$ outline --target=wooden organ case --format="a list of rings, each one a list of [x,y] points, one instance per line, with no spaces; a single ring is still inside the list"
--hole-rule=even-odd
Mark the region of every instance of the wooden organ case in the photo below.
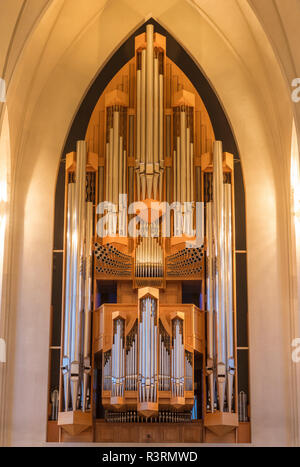
[[[78,141],[76,151],[67,155],[66,166],[65,239],[63,297],[62,349],[58,423],[61,441],[133,442],[239,442],[237,382],[234,235],[234,195],[233,154],[223,153],[222,142],[216,141],[210,120],[200,96],[182,71],[166,56],[166,38],[155,32],[153,25],[147,25],[146,32],[135,37],[135,56],[116,74],[101,96],[93,112],[84,141]]]

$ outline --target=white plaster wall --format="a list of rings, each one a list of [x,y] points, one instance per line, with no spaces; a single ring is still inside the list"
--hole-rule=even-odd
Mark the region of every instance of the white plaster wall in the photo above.
[[[54,194],[58,163],[67,133],[82,97],[99,70],[126,37],[149,16],[153,16],[185,47],[206,74],[219,96],[231,123],[239,147],[245,180],[247,225],[250,342],[250,370],[253,444],[285,445],[296,444],[290,400],[291,361],[290,354],[290,313],[288,249],[288,234],[286,230],[288,173],[292,119],[292,111],[286,84],[273,51],[259,23],[245,0],[178,0],[112,0],[108,2],[101,0],[53,0],[32,32],[18,60],[8,91],[8,109],[11,129],[13,181],[12,227],[10,231],[13,253],[10,265],[11,288],[9,304],[10,322],[7,406],[7,444],[43,444],[46,437],[46,424],[52,245]]]

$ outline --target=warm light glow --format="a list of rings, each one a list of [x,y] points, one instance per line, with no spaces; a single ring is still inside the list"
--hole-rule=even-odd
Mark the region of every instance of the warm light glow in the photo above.
[[[298,236],[300,232],[300,182],[299,159],[299,150],[297,136],[296,127],[295,129],[295,122],[293,125],[292,141],[291,160],[291,176],[292,206],[292,210],[294,217],[295,221],[296,235]]]
[[[9,123],[7,109],[6,107],[5,111],[0,134],[0,319],[2,310],[1,304],[2,294],[3,270],[5,246],[5,238],[7,221],[8,211],[8,180],[10,156],[10,144]],[[0,361],[5,363],[5,343],[2,337],[3,332],[0,326],[0,341],[1,346],[0,351]]]

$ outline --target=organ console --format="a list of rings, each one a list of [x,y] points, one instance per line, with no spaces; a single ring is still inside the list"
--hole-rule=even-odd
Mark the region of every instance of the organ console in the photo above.
[[[212,125],[200,96],[182,72],[167,58],[165,37],[157,33],[150,23],[144,33],[135,37],[135,56],[114,78],[101,96],[90,121],[85,141],[78,141],[76,152],[68,154],[66,160],[66,192],[63,319],[60,397],[58,423],[63,441],[65,434],[75,437],[92,427],[97,419],[111,427],[115,424],[129,423],[131,427],[151,422],[159,430],[166,422],[189,427],[191,431],[181,430],[178,441],[214,441],[235,440],[238,420],[234,241],[234,178],[233,155],[223,152],[222,141],[215,141]],[[192,293],[184,295],[184,284],[188,284]]]

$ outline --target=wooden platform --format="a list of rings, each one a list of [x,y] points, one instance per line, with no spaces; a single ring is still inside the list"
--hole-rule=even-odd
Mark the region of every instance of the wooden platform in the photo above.
[[[246,444],[251,442],[251,434],[250,423],[240,423],[237,432],[233,431],[222,437],[217,436],[208,430],[204,429],[202,421],[198,421],[189,423],[161,423],[157,424],[147,423],[109,423],[99,419],[94,422],[94,426],[75,437],[62,430],[59,438],[59,427],[56,421],[48,421],[47,442],[74,442],[91,443],[95,442],[104,443],[132,443],[136,444],[143,443],[190,443],[223,444],[229,443],[234,444],[238,443]]]
[[[146,443],[199,443],[203,442],[203,425],[202,421],[187,423],[161,423],[157,424],[153,423],[108,423],[103,420],[97,420],[95,425],[94,440],[96,442],[104,442],[109,443],[113,442]]]

